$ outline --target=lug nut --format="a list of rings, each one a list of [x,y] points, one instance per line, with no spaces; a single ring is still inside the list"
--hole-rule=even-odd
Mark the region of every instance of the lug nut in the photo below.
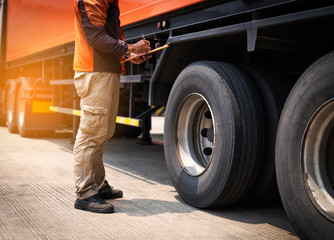
[[[212,153],[212,148],[208,148],[210,147],[206,148],[203,150],[203,152],[206,156],[210,156]]]
[[[207,134],[208,130],[209,129],[205,128],[201,130],[201,136],[205,138],[207,137]]]
[[[204,116],[208,119],[212,119],[212,116],[210,111],[206,111],[204,114]]]

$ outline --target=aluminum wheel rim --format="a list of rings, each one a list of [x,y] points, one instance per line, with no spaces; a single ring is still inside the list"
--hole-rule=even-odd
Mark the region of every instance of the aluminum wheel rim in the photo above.
[[[304,183],[305,183],[308,195],[315,207],[325,216],[330,220],[334,222],[334,99],[331,99],[321,106],[313,115],[307,126],[306,130],[304,134],[302,156],[302,161],[304,177]]]
[[[215,145],[215,127],[213,114],[207,100],[201,94],[189,94],[184,100],[179,110],[176,131],[176,147],[179,161],[186,173],[192,176],[197,176],[203,174],[209,166],[214,155]]]

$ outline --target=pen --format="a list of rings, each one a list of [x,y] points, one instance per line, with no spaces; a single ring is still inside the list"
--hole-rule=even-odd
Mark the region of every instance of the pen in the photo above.
[[[145,40],[145,37],[143,33],[142,35],[142,39]]]

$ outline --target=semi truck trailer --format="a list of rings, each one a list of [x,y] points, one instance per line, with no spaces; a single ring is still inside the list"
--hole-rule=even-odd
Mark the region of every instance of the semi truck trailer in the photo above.
[[[121,91],[118,123],[132,125],[124,133],[137,136],[140,129],[145,141],[149,141],[149,127],[151,114],[160,107],[165,107],[164,148],[167,168],[172,182],[181,198],[187,203],[198,208],[219,208],[242,202],[259,204],[280,199],[295,231],[303,239],[331,239],[334,233],[334,40],[334,5],[332,1],[266,0],[153,0],[119,0],[121,24],[126,41],[130,43],[136,42],[144,35],[151,43],[152,50],[168,43],[168,47],[154,53],[150,59],[141,65],[134,65],[128,61],[124,63],[125,72],[121,75]],[[25,137],[37,134],[48,134],[65,126],[72,126],[75,134],[81,112],[73,84],[74,26],[73,0],[48,1],[40,0],[1,0],[0,17],[1,74],[0,85],[0,121],[11,132]]]

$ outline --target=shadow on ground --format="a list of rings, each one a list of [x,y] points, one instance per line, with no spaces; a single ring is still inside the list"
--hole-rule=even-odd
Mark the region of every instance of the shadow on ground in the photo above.
[[[248,224],[267,224],[286,231],[293,237],[297,237],[287,218],[287,217],[281,205],[276,205],[256,206],[238,205],[226,208],[210,210],[194,208],[184,203],[182,199],[177,195],[174,195],[178,202],[152,199],[139,199],[137,198],[129,200],[125,199],[109,200],[116,208],[116,213],[124,213],[130,216],[136,216],[143,217],[168,213],[174,214],[181,213],[189,213],[200,212],[203,214],[209,214],[217,217]]]
[[[175,199],[178,201],[167,201],[152,199],[120,199],[112,201],[116,208],[118,213],[125,213],[130,216],[146,216],[157,215],[165,213],[190,213],[198,211],[234,221],[243,222],[249,224],[268,224],[289,232],[292,236],[296,237],[281,204],[273,204],[257,206],[253,205],[241,204],[229,207],[211,210],[193,208],[185,203],[183,201],[175,191]],[[163,146],[159,145],[143,145],[137,144],[138,139],[124,138],[114,138],[105,144],[105,150],[104,159],[105,167],[122,173],[132,177],[139,181],[143,181],[153,185],[160,184],[172,186],[165,163]],[[68,133],[57,133],[51,138],[47,138],[48,141],[58,144],[67,151],[71,152],[73,148],[73,144],[71,140],[72,135]]]

